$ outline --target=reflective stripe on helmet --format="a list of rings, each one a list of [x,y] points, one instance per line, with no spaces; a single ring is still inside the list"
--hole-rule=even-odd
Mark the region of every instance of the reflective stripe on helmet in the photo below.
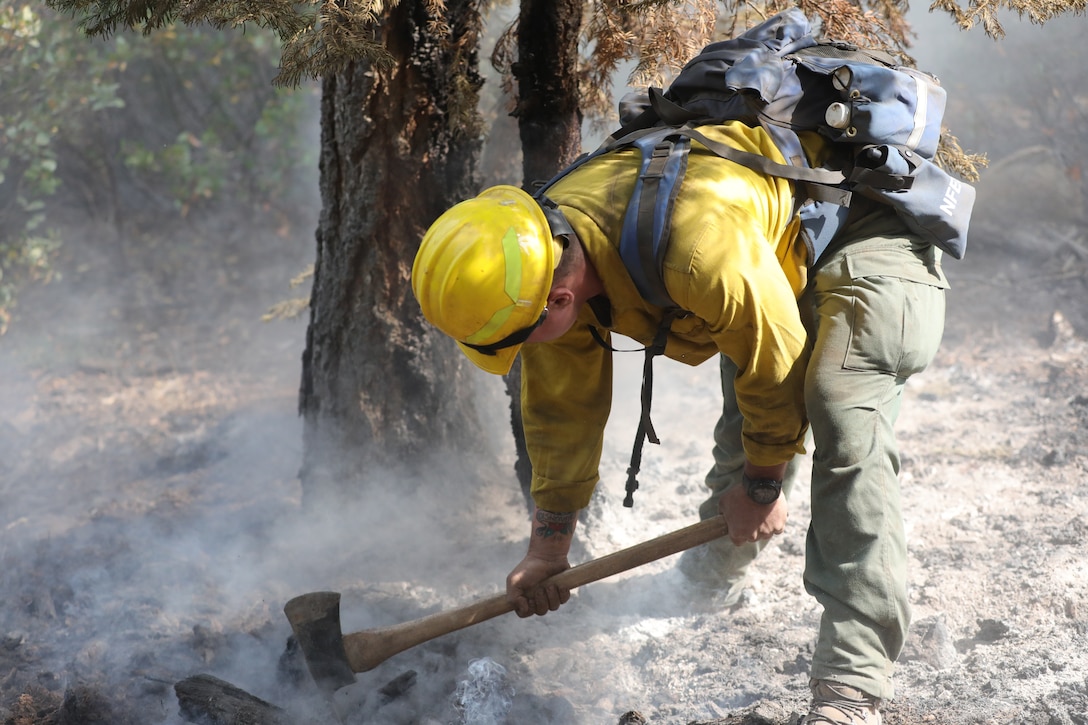
[[[478,330],[464,340],[466,345],[476,348],[475,341],[486,340],[492,337],[506,323],[518,302],[522,283],[522,271],[521,256],[517,231],[510,226],[501,240],[505,269],[504,290],[511,303],[496,310],[490,319]]]

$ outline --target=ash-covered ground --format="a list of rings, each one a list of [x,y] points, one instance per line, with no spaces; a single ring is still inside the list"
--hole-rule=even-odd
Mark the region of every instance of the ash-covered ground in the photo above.
[[[493,481],[457,481],[438,469],[425,481],[375,474],[359,505],[319,515],[303,511],[297,474],[302,439],[296,400],[305,322],[259,322],[267,307],[293,294],[287,285],[313,254],[309,230],[195,234],[175,248],[150,250],[88,225],[62,261],[63,280],[29,291],[0,346],[0,583],[0,721],[21,725],[185,723],[174,686],[196,675],[210,675],[264,700],[273,715],[295,723],[332,723],[330,710],[286,648],[290,630],[281,608],[294,595],[313,590],[340,590],[345,632],[395,624],[494,595],[523,553],[528,527],[524,503],[512,473],[512,442],[503,436]],[[1088,242],[1078,160],[1032,137],[994,154],[983,179],[967,260],[945,264],[952,284],[944,346],[931,369],[911,382],[899,425],[915,626],[897,675],[898,693],[885,712],[888,724],[1084,725],[1088,720]],[[626,722],[790,724],[807,700],[807,671],[819,610],[800,583],[808,507],[804,490],[793,500],[790,527],[761,557],[741,605],[728,613],[685,598],[669,558],[582,589],[562,611],[531,621],[506,615],[397,654],[337,695],[345,722],[395,725],[528,722],[598,725]],[[719,399],[716,368],[659,365],[653,417],[664,445],[648,447],[634,509],[622,508],[624,474],[638,411],[639,355],[620,356],[616,398],[597,496],[579,528],[578,560],[597,557],[695,522]],[[970,107],[975,115],[991,108],[994,126],[1021,123],[991,94]],[[506,416],[498,380],[484,380],[497,421]]]

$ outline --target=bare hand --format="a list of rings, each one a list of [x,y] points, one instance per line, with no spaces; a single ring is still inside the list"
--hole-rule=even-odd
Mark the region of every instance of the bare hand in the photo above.
[[[772,504],[759,504],[751,500],[741,484],[726,491],[719,501],[719,511],[725,519],[728,527],[728,535],[735,545],[771,539],[775,535],[781,534],[784,530],[788,517],[788,507],[785,497],[781,496]]]
[[[570,568],[566,557],[548,559],[534,556],[530,554],[525,557],[508,576],[506,584],[508,601],[512,604],[517,615],[523,618],[533,615],[543,615],[550,611],[554,611],[570,599],[570,588],[559,588],[554,584],[540,588],[539,584],[549,577]]]

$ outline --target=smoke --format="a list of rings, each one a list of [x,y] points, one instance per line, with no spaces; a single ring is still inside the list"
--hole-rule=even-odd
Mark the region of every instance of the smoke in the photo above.
[[[293,596],[312,590],[341,590],[344,631],[396,624],[495,594],[523,552],[528,525],[512,467],[506,483],[457,481],[440,469],[427,481],[406,481],[395,471],[374,474],[358,502],[331,510],[303,511],[298,476],[302,436],[296,401],[304,322],[257,323],[268,306],[290,294],[286,284],[312,258],[312,219],[286,239],[235,220],[220,220],[233,236],[228,259],[210,256],[219,239],[205,240],[207,258],[193,268],[154,266],[175,248],[137,257],[138,240],[97,239],[90,228],[68,262],[66,283],[34,290],[23,304],[24,318],[0,344],[0,493],[0,584],[8,602],[1,614],[0,675],[7,674],[5,694],[41,684],[62,690],[79,682],[108,683],[130,704],[139,702],[147,722],[180,723],[171,684],[190,674],[209,672],[302,715],[320,708],[304,677],[287,687],[280,667],[290,631],[280,608]],[[677,633],[676,614],[689,611],[665,562],[588,587],[558,616],[525,622],[509,616],[403,652],[359,679],[343,696],[367,722],[408,723],[439,711],[464,723],[501,723],[533,686],[547,696],[576,685],[584,699],[607,713],[612,698],[652,699],[636,670],[667,658],[666,646]],[[579,533],[575,561],[609,553],[695,521],[719,398],[714,362],[695,368],[658,360],[654,423],[664,445],[646,445],[634,511],[621,508],[625,472],[638,419],[641,354],[616,355],[616,385],[598,491]],[[1000,160],[1022,148],[1043,144],[1054,152],[1055,179],[1068,179],[1069,145],[1044,130],[1067,117],[1042,95],[1026,96],[1071,47],[1063,41],[1029,64],[1020,48],[1045,48],[1062,23],[1043,28],[1008,22],[1009,38],[999,44],[975,32],[962,34],[946,18],[915,11],[918,65],[942,76],[952,99],[947,122],[966,147]],[[408,670],[418,672],[415,686],[385,704],[376,692]],[[498,439],[507,414],[497,400],[490,435]],[[993,137],[1010,123],[1020,132]]]
[[[470,661],[465,679],[460,680],[453,694],[454,703],[459,715],[459,722],[465,725],[474,725],[480,723],[503,723],[513,703],[514,690],[508,681],[506,668],[488,657]]]
[[[1000,15],[1006,35],[995,41],[978,27],[962,32],[946,14],[915,10],[909,15],[919,36],[913,51],[919,66],[939,76],[949,95],[945,124],[966,151],[987,155],[989,165],[981,169],[966,259],[944,265],[952,284],[952,304],[958,304],[959,281],[973,275],[1019,275],[1018,265],[1035,273],[1052,273],[1082,256],[1086,211],[1083,168],[1088,146],[1082,130],[1088,118],[1088,81],[1082,72],[1086,52],[1080,38],[1083,22],[1078,18],[1057,18],[1040,27],[1008,11]]]

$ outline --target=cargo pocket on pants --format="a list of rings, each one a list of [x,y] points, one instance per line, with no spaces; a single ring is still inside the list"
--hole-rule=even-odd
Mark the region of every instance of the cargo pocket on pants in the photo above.
[[[847,255],[847,266],[851,276],[852,303],[850,337],[844,367],[852,370],[881,372],[905,378],[925,369],[935,356],[943,334],[945,307],[944,289],[947,285],[942,276],[934,276],[908,252],[899,261],[886,250],[867,250],[855,255]]]

